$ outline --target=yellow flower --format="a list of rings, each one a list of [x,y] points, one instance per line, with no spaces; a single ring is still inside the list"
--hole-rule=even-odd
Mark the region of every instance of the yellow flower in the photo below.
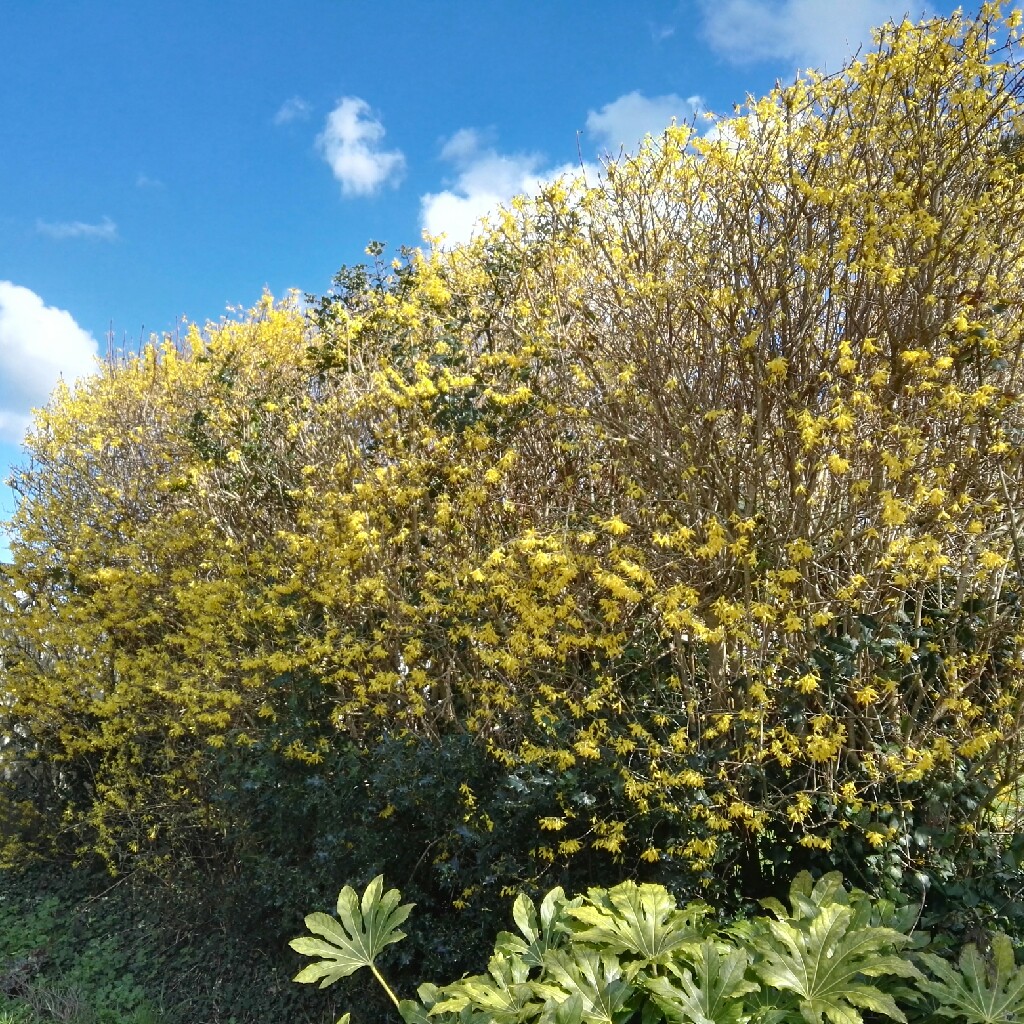
[[[1006,563],[1006,559],[997,552],[991,549],[984,549],[979,556],[979,562],[985,569],[998,569],[1003,567]]]
[[[630,528],[617,514],[601,524],[603,528],[613,536],[622,536],[629,532]]]
[[[783,622],[783,628],[786,633],[796,633],[800,631],[804,628],[803,620],[793,612],[789,610]]]
[[[769,383],[777,383],[786,378],[788,368],[788,362],[783,356],[778,356],[764,365],[768,376]]]
[[[813,549],[809,542],[803,538],[799,538],[790,543],[787,547],[790,560],[795,564],[808,559],[813,555]]]
[[[819,680],[816,674],[812,673],[807,673],[795,681],[794,686],[800,693],[807,694],[811,693],[818,689],[819,684]]]

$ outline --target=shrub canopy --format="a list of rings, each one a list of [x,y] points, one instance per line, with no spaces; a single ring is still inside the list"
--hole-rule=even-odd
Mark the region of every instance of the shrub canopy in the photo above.
[[[248,314],[111,363],[42,410],[27,443],[2,623],[8,775],[39,835],[151,866],[209,853],[238,824],[223,779],[273,763],[329,784],[332,752],[395,740],[437,743],[468,735],[510,785],[542,792],[530,834],[504,837],[543,869],[599,852],[632,866],[665,864],[707,882],[814,849],[907,872],[931,870],[939,837],[967,840],[998,793],[1022,772],[1021,535],[1024,253],[1021,84],[1017,21],[990,2],[975,16],[883,27],[875,49],[832,78],[810,72],[701,133],[679,124],[606,167],[599,182],[559,180],[494,217],[468,245],[407,254],[393,265],[346,272],[312,312],[267,298]],[[463,825],[482,834],[503,825],[468,777],[458,796]],[[386,824],[395,809],[385,793],[365,794]]]

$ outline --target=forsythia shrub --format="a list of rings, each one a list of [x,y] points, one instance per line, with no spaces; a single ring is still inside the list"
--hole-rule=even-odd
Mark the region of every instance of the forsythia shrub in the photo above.
[[[391,267],[346,272],[310,315],[267,298],[247,316],[148,347],[54,398],[29,435],[2,626],[6,769],[45,765],[32,779],[47,797],[18,803],[37,845],[58,839],[122,862],[169,870],[184,857],[215,864],[228,837],[248,841],[230,796],[241,765],[291,764],[296,790],[271,772],[284,800],[333,761],[338,749],[470,737],[514,788],[544,776],[528,834],[510,834],[497,804],[467,776],[457,797],[464,827],[498,836],[518,857],[510,879],[568,870],[583,857],[757,894],[798,859],[837,862],[866,885],[886,876],[938,883],[989,824],[988,809],[1022,773],[1022,538],[1024,211],[1019,14],[988,2],[977,15],[885,26],[873,51],[830,78],[810,72],[701,134],[676,124],[591,182],[560,180],[498,215],[466,246],[406,254]],[[380,802],[381,831],[403,836],[387,793],[353,790],[346,800]],[[417,854],[436,864],[446,845],[434,835]]]

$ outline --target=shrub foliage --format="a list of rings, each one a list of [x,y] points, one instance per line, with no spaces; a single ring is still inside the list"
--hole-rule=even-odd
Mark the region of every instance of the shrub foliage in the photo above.
[[[1024,372],[1024,203],[1018,13],[987,2],[977,16],[885,26],[874,49],[832,78],[810,72],[701,133],[679,124],[607,167],[598,182],[560,180],[495,216],[468,245],[413,253],[346,272],[308,314],[290,299],[110,363],[42,410],[28,439],[0,631],[5,682],[3,763],[11,854],[58,849],[100,853],[113,867],[230,873],[274,834],[280,860],[368,878],[396,856],[458,906],[489,901],[504,887],[599,864],[761,894],[784,863],[832,859],[864,884],[913,876],[937,885],[994,820],[990,810],[1022,771],[1021,510]],[[375,758],[475,767],[446,779],[436,806]]]
[[[722,926],[705,903],[680,908],[663,886],[628,882],[569,900],[559,887],[548,893],[538,909],[528,897],[518,896],[512,913],[519,933],[500,932],[486,972],[439,987],[430,983],[419,986],[417,1000],[398,998],[374,963],[382,947],[406,938],[398,929],[412,909],[394,888],[383,894],[383,878],[374,879],[361,898],[347,885],[337,900],[338,919],[319,912],[306,917],[307,928],[315,934],[291,940],[296,952],[315,958],[293,980],[327,987],[365,967],[372,971],[407,1024],[527,1024],[624,1024],[628,1021],[684,1024],[862,1024],[868,1020],[933,1021],[940,1017],[972,1024],[1014,1024],[1024,1007],[1024,970],[1016,966],[1011,940],[1002,932],[993,938],[991,962],[969,943],[960,955],[959,970],[931,952],[912,953],[909,947],[927,944],[927,936],[911,935],[915,917],[859,890],[847,891],[839,873],[828,873],[816,882],[802,871],[790,887],[790,909],[776,898],[763,901],[773,917],[759,916]],[[349,1024],[349,1013],[338,1024]]]

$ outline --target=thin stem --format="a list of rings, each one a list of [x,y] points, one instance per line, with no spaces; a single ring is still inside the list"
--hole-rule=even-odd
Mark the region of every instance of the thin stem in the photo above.
[[[375,964],[369,963],[370,968],[376,978],[385,991],[388,996],[394,1004],[396,1008],[400,1010],[400,1004],[398,999],[377,968]]]

